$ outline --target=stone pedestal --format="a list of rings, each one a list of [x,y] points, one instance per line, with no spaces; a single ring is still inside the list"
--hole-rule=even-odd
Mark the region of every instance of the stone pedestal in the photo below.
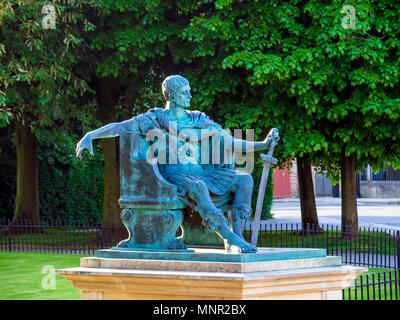
[[[257,254],[226,254],[223,250],[197,249],[190,253],[176,253],[174,260],[166,259],[168,253],[159,252],[154,255],[137,251],[129,252],[131,258],[99,257],[81,258],[81,267],[57,270],[57,272],[73,282],[73,286],[82,291],[82,299],[136,299],[167,300],[194,299],[198,300],[227,299],[312,299],[316,300],[341,299],[341,290],[349,286],[359,273],[366,272],[367,268],[341,265],[341,257],[327,257],[324,249],[274,249],[260,248]],[[123,256],[123,252],[108,250],[98,253],[104,256],[106,252]]]

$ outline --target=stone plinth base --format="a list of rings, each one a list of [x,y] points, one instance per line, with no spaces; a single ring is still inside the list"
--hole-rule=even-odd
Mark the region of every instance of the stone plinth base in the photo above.
[[[225,299],[313,299],[317,300],[336,299],[341,299],[341,290],[349,286],[351,281],[360,273],[367,271],[365,268],[341,265],[341,257],[324,257],[264,261],[246,262],[191,261],[179,260],[133,259],[98,258],[81,258],[81,267],[57,270],[57,272],[73,282],[73,286],[82,291],[82,299],[136,299],[167,300],[194,299],[198,300]],[[293,249],[305,251],[313,249]],[[221,250],[221,255],[227,254]]]

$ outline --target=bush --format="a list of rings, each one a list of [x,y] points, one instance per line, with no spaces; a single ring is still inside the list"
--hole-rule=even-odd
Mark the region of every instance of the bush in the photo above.
[[[12,219],[14,211],[15,206],[16,186],[16,151],[15,146],[12,140],[12,133],[13,131],[11,127],[7,127],[3,128],[0,128],[0,188],[0,218]]]
[[[16,187],[16,166],[15,162],[12,163],[7,161],[3,163],[3,157],[2,159],[0,169],[0,218],[12,219],[15,207]]]
[[[38,170],[40,219],[80,220],[101,220],[102,214],[104,181],[103,160],[101,150],[97,149],[94,156],[81,161],[75,157],[75,146],[79,139],[76,135],[71,136],[61,131],[42,130],[38,138],[39,148],[39,166]],[[0,191],[0,218],[12,219],[15,208],[16,184],[16,150],[10,135],[2,144],[0,148]]]
[[[101,220],[102,214],[103,190],[104,186],[103,181],[104,174],[103,170],[103,159],[101,151],[95,149],[95,156],[81,161],[75,157],[75,149],[77,138],[61,134],[56,136],[43,135],[40,139],[39,172],[39,183],[40,215],[41,219],[84,220]]]

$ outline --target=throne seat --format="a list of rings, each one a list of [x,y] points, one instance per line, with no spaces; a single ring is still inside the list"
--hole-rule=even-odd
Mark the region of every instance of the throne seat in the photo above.
[[[132,249],[139,249],[182,250],[186,249],[186,244],[196,245],[223,246],[223,241],[215,233],[211,233],[202,225],[200,215],[184,204],[178,197],[177,186],[169,182],[161,175],[156,159],[147,159],[146,154],[150,147],[150,142],[146,140],[146,137],[136,132],[127,132],[120,135],[120,163],[121,195],[118,203],[122,209],[121,218],[129,233],[129,238],[120,242],[117,246]],[[212,198],[213,203],[225,213],[229,213],[233,196],[229,193]]]

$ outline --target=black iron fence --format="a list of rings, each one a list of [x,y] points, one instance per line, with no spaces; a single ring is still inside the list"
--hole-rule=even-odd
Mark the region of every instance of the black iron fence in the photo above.
[[[13,223],[9,220],[0,220],[0,251],[39,252],[44,252],[64,254],[84,254],[93,255],[98,249],[114,247],[119,241],[128,237],[127,229],[120,225],[113,225],[112,223],[102,224],[97,222],[79,221],[42,221],[38,222],[26,221],[20,221],[17,223]]]
[[[335,256],[341,256],[344,264],[356,265],[377,268],[398,269],[400,265],[400,231],[372,228],[355,228],[347,227],[346,231],[342,230],[336,225],[329,225],[319,224],[318,226],[307,224],[269,224],[265,223],[260,225],[258,240],[258,247],[307,248],[325,248],[328,255]],[[244,235],[249,239],[252,231],[252,225],[247,225]]]
[[[260,224],[258,242],[258,247],[325,248],[330,256],[341,256],[344,264],[363,266],[388,270],[374,274],[367,274],[359,276],[352,287],[343,290],[343,298],[347,300],[368,299],[400,299],[399,293],[400,245],[400,232],[391,230],[368,228],[349,228],[345,231],[341,230],[339,226],[319,224],[319,226],[296,224]],[[96,250],[115,246],[118,242],[129,237],[124,226],[83,221],[43,221],[39,222],[23,221],[12,223],[8,220],[0,220],[0,251],[43,252],[66,254],[73,254],[94,255]],[[243,233],[244,237],[249,240],[251,236],[251,225],[247,225]]]
[[[400,300],[400,270],[387,270],[389,271],[380,272],[369,274],[369,273],[360,275],[356,278],[354,285],[346,289],[342,290],[342,296],[343,300]]]
[[[341,256],[344,264],[356,265],[376,268],[399,269],[400,263],[400,231],[370,228],[360,228],[343,231],[337,226],[320,224],[319,226],[296,224],[264,224],[260,225],[257,247],[289,248],[325,248],[328,255]],[[128,237],[127,230],[122,225],[104,224],[96,222],[78,221],[43,221],[35,223],[28,221],[22,221],[17,224],[7,220],[0,220],[0,251],[44,252],[74,254],[95,254],[95,250],[113,247],[120,241]],[[244,237],[249,240],[251,236],[251,225],[248,225],[243,233]]]

